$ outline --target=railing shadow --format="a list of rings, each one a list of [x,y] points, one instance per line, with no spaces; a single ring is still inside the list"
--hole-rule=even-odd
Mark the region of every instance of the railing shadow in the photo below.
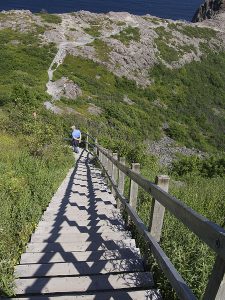
[[[36,256],[38,259],[33,265],[39,264],[30,277],[29,276],[29,267],[25,279],[32,278],[30,286],[25,289],[25,294],[29,295],[42,294],[48,294],[45,296],[38,296],[38,299],[50,299],[50,294],[66,294],[66,290],[61,291],[55,287],[55,291],[49,290],[48,286],[52,278],[56,278],[57,274],[54,275],[54,264],[59,262],[62,269],[65,264],[71,263],[71,271],[69,275],[65,273],[59,275],[77,279],[75,280],[79,283],[78,276],[89,276],[89,281],[86,285],[83,291],[78,289],[77,294],[84,292],[93,293],[102,287],[106,291],[112,291],[108,294],[96,295],[93,299],[98,300],[103,299],[128,300],[132,299],[128,293],[133,287],[137,287],[143,288],[143,273],[137,271],[143,271],[143,266],[138,253],[131,249],[136,247],[129,242],[130,236],[126,233],[123,219],[113,205],[110,210],[105,209],[113,203],[109,200],[104,200],[105,195],[109,194],[105,187],[105,182],[99,182],[99,175],[93,167],[89,164],[90,159],[89,154],[83,151],[71,175],[62,199],[53,201],[52,205],[48,206],[53,210],[47,210],[42,221],[37,229],[41,234],[43,229],[45,234],[39,236],[35,235],[28,246],[28,251],[32,252],[32,249],[37,251]],[[112,232],[119,233],[117,240],[111,240],[110,235]],[[120,280],[124,283],[119,288],[119,294],[114,293]],[[110,234],[104,234],[104,225],[109,229]],[[68,291],[68,295],[76,292],[71,286]],[[150,291],[148,299],[153,299],[154,294]],[[66,229],[74,229],[68,235]],[[113,274],[117,275],[117,283],[113,278]],[[80,240],[78,234],[83,234]],[[132,259],[124,259],[127,257],[132,257]],[[146,283],[151,281],[146,278]],[[31,269],[32,264],[28,262]],[[83,254],[83,261],[80,260]],[[80,189],[85,189],[81,193]],[[52,226],[49,230],[47,226]]]

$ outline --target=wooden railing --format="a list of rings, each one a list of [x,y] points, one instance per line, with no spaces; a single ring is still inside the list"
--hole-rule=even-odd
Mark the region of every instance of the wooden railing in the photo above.
[[[159,244],[163,222],[165,208],[178,219],[211,248],[216,253],[217,257],[202,300],[225,300],[225,230],[221,227],[202,216],[173,196],[168,193],[169,176],[157,176],[156,183],[150,181],[139,174],[140,168],[139,164],[133,164],[131,169],[125,166],[125,158],[121,157],[118,160],[118,155],[98,145],[97,140],[92,137],[87,133],[85,133],[86,139],[86,150],[89,151],[89,145],[92,149],[92,151],[99,161],[112,187],[112,191],[116,198],[118,207],[122,205],[135,225],[137,229],[143,236],[145,240],[149,245],[152,253],[180,299],[185,300],[196,299],[196,297],[171,262],[162,249]],[[150,219],[148,229],[139,217],[136,211],[138,190],[139,186],[153,197],[153,204],[149,213]],[[124,192],[125,175],[131,179],[129,199],[125,199]],[[92,139],[92,143],[88,142]]]

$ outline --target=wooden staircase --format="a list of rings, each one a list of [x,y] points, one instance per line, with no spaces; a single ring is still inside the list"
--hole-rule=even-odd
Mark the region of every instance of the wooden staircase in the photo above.
[[[135,299],[139,300],[144,299],[158,300],[162,298],[155,289],[152,274],[145,271],[142,259],[133,239],[127,229],[120,212],[116,207],[116,201],[106,185],[99,169],[95,168],[90,161],[89,154],[84,150],[78,160],[74,169],[70,171],[54,196],[32,236],[24,254],[22,254],[20,263],[15,269],[15,299],[31,299],[42,300],[46,299],[81,300],[102,300],[111,299],[122,300]]]

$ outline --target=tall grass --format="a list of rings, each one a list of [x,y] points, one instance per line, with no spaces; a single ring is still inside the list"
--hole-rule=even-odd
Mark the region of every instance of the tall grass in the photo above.
[[[170,213],[166,210],[161,240],[161,246],[172,262],[194,292],[198,299],[202,299],[214,262],[215,256],[214,252]],[[190,173],[184,176],[179,176],[179,180],[171,174],[170,188],[169,192],[193,209],[210,220],[224,227],[224,216],[225,206],[224,195],[225,177],[206,178],[196,173]],[[142,239],[138,236],[139,245],[146,257],[149,263],[149,268],[153,270],[158,286],[162,292],[164,299],[172,300],[177,298],[169,283],[147,249],[146,245]],[[147,226],[149,222],[151,205],[151,197],[140,189],[139,196],[138,214]]]
[[[35,157],[30,154],[24,144],[24,138],[21,136],[20,138],[1,134],[0,157],[0,271],[0,286],[1,294],[12,294],[13,274],[14,265],[17,263],[31,234],[50,200],[53,193],[63,179],[72,161],[66,148],[56,144],[49,145],[42,157]]]

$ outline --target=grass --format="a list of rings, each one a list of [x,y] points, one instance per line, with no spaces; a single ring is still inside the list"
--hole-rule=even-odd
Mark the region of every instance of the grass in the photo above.
[[[173,37],[172,32],[165,29],[165,27],[161,26],[155,29],[155,30],[158,35],[158,38],[155,39],[155,43],[159,52],[159,57],[168,63],[171,63],[180,59],[180,54],[178,50],[170,45],[171,40]]]
[[[96,39],[90,44],[94,46],[97,56],[101,61],[109,61],[109,55],[112,49],[112,48],[108,46],[105,42],[99,39]]]
[[[100,26],[102,25],[93,25],[87,28],[84,28],[84,31],[88,34],[94,37],[99,37],[101,36],[101,32],[100,32],[102,27]]]
[[[62,18],[60,16],[46,13],[41,13],[37,14],[42,18],[42,20],[48,23],[53,24],[61,24],[62,20]]]
[[[68,169],[72,162],[69,158],[68,152],[62,147],[56,144],[49,145],[42,157],[36,158],[32,156],[24,145],[24,140],[22,136],[18,137],[8,135],[0,133],[1,138],[0,155],[1,159],[0,178],[0,198],[1,202],[0,217],[0,267],[1,271],[0,280],[0,290],[7,294],[12,294],[13,272],[15,264],[18,263],[20,256],[29,240],[31,234],[39,220],[53,193],[63,179]]]
[[[132,41],[139,42],[140,40],[140,32],[139,28],[135,27],[128,26],[127,28],[123,29],[120,33],[113,36],[112,37],[122,42],[124,45],[129,46]]]
[[[28,88],[32,88],[39,90],[43,93],[45,92],[45,85],[48,79],[46,71],[52,60],[56,52],[56,48],[52,45],[40,46],[38,37],[33,33],[22,33],[8,29],[0,30],[0,44],[1,48],[0,52],[1,56],[0,65],[0,83],[1,87],[0,96],[0,103],[8,102],[15,85],[27,86]],[[16,40],[18,43],[14,45],[11,42]]]
[[[179,52],[175,49],[167,44],[165,42],[158,39],[158,40],[154,41],[156,42],[157,48],[159,52],[159,57],[168,63],[171,63],[175,61],[178,61],[180,57]]]
[[[188,36],[189,37],[194,38],[200,38],[204,39],[209,40],[213,38],[216,38],[216,31],[210,28],[205,28],[190,26],[182,26],[182,29],[180,26],[180,32]]]
[[[212,108],[216,111],[225,111],[224,101],[225,77],[225,53],[214,53],[209,50],[200,62],[193,62],[179,69],[171,70],[160,64],[149,71],[149,75],[153,82],[149,88],[139,88],[136,83],[125,78],[116,76],[102,65],[90,60],[69,55],[54,74],[54,80],[66,76],[81,87],[83,95],[72,104],[62,98],[62,105],[73,106],[81,115],[56,116],[44,110],[43,103],[49,97],[46,93],[47,70],[56,52],[54,45],[42,46],[37,35],[45,30],[42,28],[31,33],[26,33],[5,29],[0,31],[0,136],[1,140],[0,151],[0,197],[1,201],[0,220],[0,288],[3,293],[12,294],[13,266],[18,260],[30,235],[57,186],[64,176],[71,163],[71,157],[62,143],[63,137],[69,136],[69,129],[74,123],[82,130],[89,130],[90,134],[97,137],[100,144],[126,157],[128,163],[140,162],[145,175],[153,180],[155,175],[165,171],[158,166],[155,159],[146,153],[145,139],[154,140],[166,134],[187,147],[194,147],[213,153],[224,151],[225,145],[224,133],[225,115],[212,113]],[[166,212],[162,241],[162,246],[177,268],[194,289],[196,295],[200,296],[204,288],[214,257],[207,247],[199,243],[198,239]],[[173,171],[170,189],[172,193],[196,210],[219,224],[223,222],[224,205],[221,193],[224,189],[224,177],[208,178],[196,173],[179,174],[181,185],[177,183],[177,174]],[[128,46],[132,41],[140,41],[140,33],[138,28],[126,27],[116,38]],[[170,53],[171,49],[166,48],[172,34],[159,27],[158,34],[161,39],[157,41],[160,45],[163,56],[172,61],[174,53]],[[140,191],[138,212],[144,221],[148,222],[151,199]],[[107,61],[110,50],[102,40],[96,40],[93,44],[97,54]],[[90,116],[87,111],[90,102],[101,108],[103,112],[100,116]],[[101,27],[92,25],[88,30],[91,35],[99,37]],[[214,36],[212,32],[201,30],[200,35],[204,39]],[[164,278],[159,277],[159,286],[163,291],[168,285]],[[155,106],[154,101],[159,100],[165,104],[166,110]],[[166,299],[174,299],[173,291],[167,289]],[[127,105],[123,100],[125,94],[135,104]],[[163,131],[161,126],[166,121],[170,127]],[[37,121],[33,117],[33,111],[37,112]],[[198,34],[190,30],[189,35]],[[180,48],[180,52],[189,50]],[[158,270],[154,263],[154,270]]]
[[[208,281],[210,273],[214,264],[215,254],[189,230],[179,221],[166,210],[161,240],[161,246],[176,268],[187,282],[192,289],[198,299],[201,299]],[[204,177],[191,172],[188,174],[178,176],[174,174],[170,174],[170,185],[169,192],[185,203],[190,207],[210,220],[224,227],[224,215],[223,213],[225,208],[224,201],[221,195],[224,191],[225,178],[223,174],[214,178]],[[138,236],[139,245],[143,254],[147,259],[149,264],[149,268],[153,271],[156,277],[156,281],[163,295],[163,299],[169,300],[177,298],[168,281],[162,274],[160,267],[156,264],[149,251],[147,252],[145,242]],[[140,189],[138,199],[138,214],[147,226],[149,222],[151,199],[147,193]],[[153,181],[155,176],[161,172],[157,165],[152,164],[150,168],[146,168],[142,169],[142,174]]]

